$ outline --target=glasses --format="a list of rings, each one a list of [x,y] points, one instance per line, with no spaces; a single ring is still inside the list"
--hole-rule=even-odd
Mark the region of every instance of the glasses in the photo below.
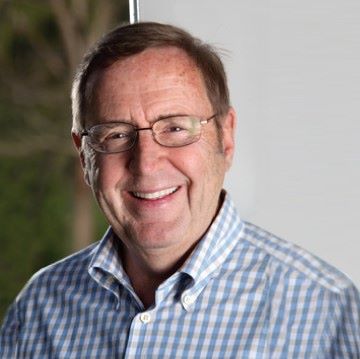
[[[180,147],[188,145],[199,140],[201,136],[202,125],[207,124],[210,120],[216,118],[216,113],[207,119],[202,119],[192,116],[185,115],[171,116],[159,119],[152,123],[151,127],[139,128],[127,122],[112,122],[95,125],[81,133],[81,137],[88,136],[89,145],[97,152],[106,153],[117,153],[129,150],[134,146],[137,140],[139,132],[145,130],[151,130],[154,141],[163,146],[168,147]]]

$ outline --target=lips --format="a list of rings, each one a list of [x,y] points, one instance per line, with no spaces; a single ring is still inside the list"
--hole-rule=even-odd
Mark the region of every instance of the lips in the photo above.
[[[135,197],[140,199],[153,200],[157,200],[165,197],[177,191],[179,187],[172,187],[158,191],[152,192],[131,192],[131,194]]]

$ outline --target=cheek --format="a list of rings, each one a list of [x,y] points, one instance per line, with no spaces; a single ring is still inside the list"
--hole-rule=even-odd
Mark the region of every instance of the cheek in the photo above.
[[[226,164],[225,157],[220,144],[218,143],[217,138],[214,138],[214,142],[210,142],[211,149],[206,153],[202,167],[204,175],[203,181],[204,183],[204,190],[207,191],[206,196],[212,197],[212,195],[217,196],[222,187],[225,173]]]
[[[98,171],[97,172],[96,157],[96,152],[90,148],[89,147],[85,147],[83,152],[84,156],[84,174],[86,183],[92,188],[94,188],[94,184],[96,183],[96,179]]]
[[[116,172],[118,172],[118,168],[109,157],[97,153],[91,149],[86,152],[85,161],[85,177],[87,177],[88,182],[92,189],[95,193],[100,191],[103,192],[107,188],[111,188],[116,180]]]
[[[97,181],[96,180],[97,189],[103,192],[110,190],[111,192],[115,188],[119,182],[121,178],[122,170],[120,164],[108,157],[102,156],[102,158],[98,158],[95,164],[95,173]]]
[[[220,147],[215,138],[215,142],[208,140],[204,140],[199,142],[197,146],[183,155],[181,159],[178,163],[181,163],[180,167],[183,172],[190,179],[191,187],[195,188],[203,196],[209,196],[211,192],[217,191],[219,187],[222,187],[225,169],[225,159]]]

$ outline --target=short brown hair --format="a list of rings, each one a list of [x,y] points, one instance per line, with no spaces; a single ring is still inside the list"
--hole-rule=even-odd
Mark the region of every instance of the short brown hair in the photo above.
[[[149,48],[169,46],[175,46],[185,51],[198,67],[203,78],[208,96],[213,108],[219,119],[228,112],[230,104],[226,75],[221,59],[213,47],[192,36],[187,32],[177,27],[170,25],[151,22],[142,22],[134,24],[119,26],[104,36],[88,53],[79,67],[73,83],[72,92],[73,131],[77,133],[81,132],[85,127],[85,119],[86,107],[89,103],[87,93],[92,90],[87,88],[88,82],[91,75],[95,72],[111,65],[118,60],[137,54]],[[217,122],[218,129],[221,125]]]

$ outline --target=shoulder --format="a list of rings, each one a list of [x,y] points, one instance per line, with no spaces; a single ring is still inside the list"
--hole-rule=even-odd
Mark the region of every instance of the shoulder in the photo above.
[[[97,247],[98,243],[95,243],[78,252],[64,258],[52,264],[41,269],[32,276],[18,296],[16,301],[18,301],[25,297],[41,294],[46,295],[46,292],[78,284],[84,280],[88,275],[88,268],[94,253]]]
[[[66,295],[74,295],[71,293],[77,293],[87,286],[91,285],[88,273],[88,267],[94,252],[97,248],[97,244],[93,244],[85,249],[48,266],[37,272],[28,282],[7,311],[0,333],[0,357],[4,357],[1,347],[6,353],[16,349],[16,344],[19,339],[19,334],[25,327],[30,328],[35,328],[41,322],[44,317],[45,313],[56,313],[61,307]],[[7,357],[12,357],[12,355],[4,355]]]
[[[297,245],[282,239],[271,233],[257,226],[248,222],[243,222],[244,226],[241,237],[242,241],[252,250],[260,255],[267,264],[265,271],[267,275],[281,275],[286,279],[293,280],[295,277],[298,282],[300,280],[309,282],[313,285],[318,286],[335,294],[339,294],[348,288],[353,287],[353,284],[349,278],[339,270],[313,254]]]

